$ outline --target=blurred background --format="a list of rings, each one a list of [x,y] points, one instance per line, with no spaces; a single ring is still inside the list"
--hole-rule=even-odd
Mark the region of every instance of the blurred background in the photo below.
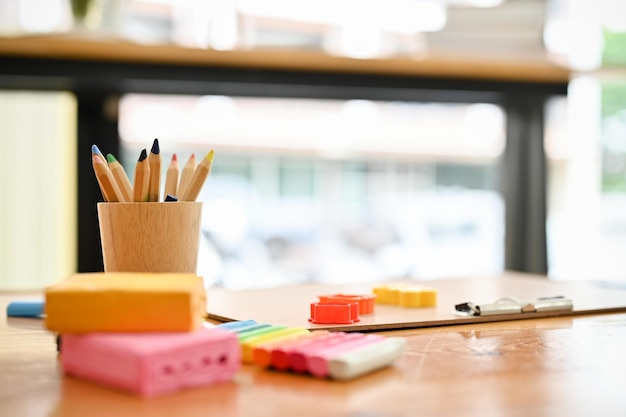
[[[498,274],[504,270],[504,204],[500,185],[507,124],[505,112],[497,104],[353,100],[129,94],[120,97],[119,113],[120,159],[130,176],[140,150],[159,137],[165,162],[176,152],[180,162],[216,149],[214,167],[199,199],[204,202],[203,231],[199,269],[207,284],[236,288],[262,287],[301,282],[344,283],[378,281],[403,277],[430,279]],[[545,107],[544,145],[549,176],[547,224],[549,278],[626,282],[626,18],[626,2],[615,0],[291,0],[98,0],[70,2],[66,0],[0,0],[0,35],[5,37],[43,34],[84,36],[219,50],[302,49],[361,59],[440,56],[551,62],[573,70],[567,96],[553,97]],[[0,91],[0,289],[30,289],[50,284],[76,270],[76,103],[70,92]],[[24,164],[30,157],[38,164]]]

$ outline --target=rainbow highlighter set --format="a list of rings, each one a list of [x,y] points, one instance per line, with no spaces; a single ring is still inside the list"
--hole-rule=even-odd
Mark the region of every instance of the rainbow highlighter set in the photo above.
[[[214,326],[204,322],[206,299],[202,278],[192,274],[168,273],[90,273],[76,274],[46,290],[45,327],[61,335],[61,365],[65,373],[104,385],[149,397],[189,387],[205,385],[231,380],[243,362],[275,370],[309,374],[316,377],[345,380],[350,379],[389,365],[403,353],[404,339],[357,333],[314,331],[298,327],[273,326],[252,321],[231,322]]]
[[[401,338],[351,332],[310,331],[304,328],[277,326],[257,323],[253,320],[219,324],[217,329],[226,329],[236,333],[242,348],[242,359],[244,363],[253,363],[262,367],[270,367],[275,370],[309,374],[321,378],[328,377],[332,379],[343,380],[350,379],[389,365],[401,355],[404,349],[405,340]]]

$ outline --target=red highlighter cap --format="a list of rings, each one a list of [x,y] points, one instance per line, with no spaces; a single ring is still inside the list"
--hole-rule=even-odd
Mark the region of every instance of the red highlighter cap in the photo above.
[[[358,303],[338,302],[329,303],[315,302],[311,304],[311,316],[309,321],[316,324],[351,324],[359,321],[359,307]]]
[[[365,295],[347,294],[334,294],[330,295],[322,295],[318,296],[320,302],[323,303],[354,303],[354,302],[358,303],[360,315],[367,314],[372,314],[374,310],[376,295],[370,294]]]

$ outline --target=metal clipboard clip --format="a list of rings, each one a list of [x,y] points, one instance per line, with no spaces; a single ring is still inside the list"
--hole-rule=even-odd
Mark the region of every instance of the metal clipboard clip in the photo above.
[[[514,297],[505,297],[498,299],[494,304],[483,304],[479,305],[469,302],[455,305],[455,314],[463,316],[487,316],[507,314],[517,314],[537,312],[562,311],[573,311],[573,301],[562,296],[554,297],[543,297],[529,302],[520,300]]]

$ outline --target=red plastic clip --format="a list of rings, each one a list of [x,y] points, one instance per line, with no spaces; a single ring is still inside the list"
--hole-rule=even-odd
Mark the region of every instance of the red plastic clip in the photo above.
[[[331,303],[315,302],[311,304],[311,318],[308,320],[316,324],[350,324],[359,321],[359,304],[355,302],[353,303],[343,302]]]
[[[337,294],[330,295],[324,295],[318,296],[320,302],[323,303],[351,303],[355,302],[358,303],[360,315],[367,314],[372,314],[374,310],[376,295],[369,294],[369,295],[338,294]]]

